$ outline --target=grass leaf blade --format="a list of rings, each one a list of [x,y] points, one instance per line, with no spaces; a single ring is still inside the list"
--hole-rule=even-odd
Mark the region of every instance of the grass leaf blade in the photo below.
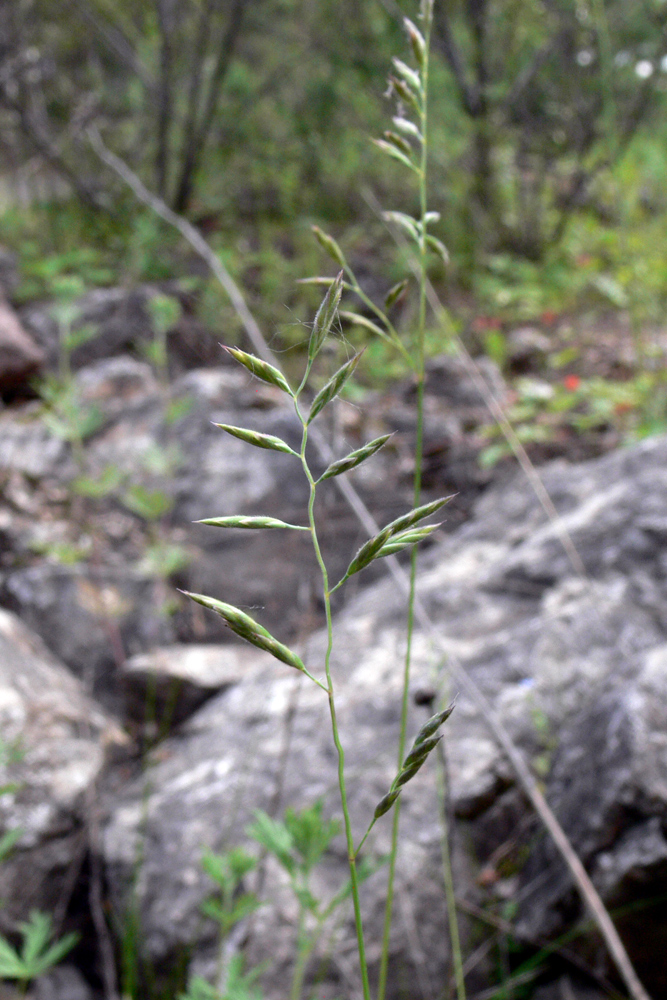
[[[360,351],[340,368],[317,394],[313,402],[307,422],[310,423],[324,407],[338,395],[346,381],[353,373],[364,351]]]
[[[317,481],[318,483],[341,474],[350,470],[380,450],[392,435],[388,434],[373,440],[361,448],[350,453],[345,457],[330,464]]]
[[[292,392],[291,388],[282,374],[277,368],[262,360],[239,349],[224,346],[224,349],[238,362],[254,375],[266,383],[274,385],[291,396]]]
[[[309,343],[308,356],[311,361],[316,357],[332,327],[342,294],[343,280],[343,272],[341,271],[328,290],[316,315]]]
[[[298,455],[288,444],[279,437],[254,431],[246,428],[242,428],[231,425],[219,423],[214,423],[215,426],[223,430],[227,433],[247,443],[257,447],[281,452],[294,455],[298,457]]]
[[[262,516],[252,517],[236,515],[222,517],[201,519],[193,523],[203,524],[216,527],[229,528],[260,529],[287,529],[303,531],[310,531],[308,527],[291,524],[275,518]]]
[[[306,672],[305,666],[300,658],[294,652],[274,638],[266,629],[244,612],[234,606],[203,595],[180,591],[202,606],[217,613],[231,630],[241,638],[253,645],[269,653],[282,662],[301,671]]]

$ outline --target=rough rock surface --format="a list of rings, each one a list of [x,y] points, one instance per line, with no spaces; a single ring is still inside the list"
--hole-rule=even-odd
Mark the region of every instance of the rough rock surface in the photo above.
[[[0,732],[3,757],[0,768],[0,785],[12,788],[0,796],[0,835],[18,827],[22,832],[12,852],[0,867],[0,928],[4,933],[36,907],[52,913],[67,904],[67,894],[72,892],[72,872],[75,876],[87,846],[83,822],[86,796],[92,789],[102,769],[105,743],[119,739],[118,731],[84,693],[80,683],[47,651],[42,642],[11,614],[0,609]]]
[[[122,665],[122,683],[125,695],[125,713],[127,718],[141,724],[152,722],[162,734],[172,726],[179,724],[216,693],[238,683],[255,668],[257,658],[254,650],[250,646],[182,644],[152,650],[129,659]]]
[[[80,450],[69,441],[67,422],[55,405],[48,411],[36,403],[3,412],[0,420],[0,598],[40,634],[55,653],[80,676],[92,676],[95,692],[115,707],[118,703],[117,671],[126,657],[179,641],[226,641],[229,631],[180,597],[175,587],[216,595],[243,607],[261,607],[267,627],[281,628],[284,635],[302,634],[323,620],[316,592],[316,572],[307,541],[288,532],[255,533],[231,532],[191,523],[200,518],[235,513],[266,514],[302,524],[306,517],[307,489],[293,458],[251,447],[212,426],[214,422],[248,426],[298,444],[299,429],[293,411],[279,390],[253,379],[238,366],[190,371],[165,391],[147,364],[124,355],[89,363],[76,374],[77,413],[90,424]],[[375,401],[369,418],[346,402],[333,409],[334,425],[328,428],[340,455],[384,431],[397,431],[389,446],[358,472],[357,485],[379,519],[387,521],[409,508],[411,495],[409,454],[414,422],[411,383]],[[481,404],[455,362],[446,357],[432,366],[427,427],[429,496],[469,484],[452,517],[464,518],[469,500],[481,490],[485,478],[475,471],[474,451],[463,449],[460,421]],[[341,573],[365,535],[333,484],[324,492],[322,546],[334,572]],[[437,471],[447,455],[445,481]]]
[[[544,481],[562,517],[559,527],[549,524],[531,490],[521,478],[484,494],[473,520],[424,556],[419,594],[436,625],[438,644],[418,630],[414,646],[414,686],[434,685],[454,693],[439,648],[462,663],[491,700],[516,741],[547,779],[549,796],[565,828],[610,904],[633,904],[663,890],[667,877],[666,693],[667,684],[667,438],[658,438],[578,467],[555,463],[543,471]],[[146,793],[145,863],[137,884],[148,953],[161,960],[188,943],[204,968],[210,932],[201,922],[198,908],[208,888],[198,865],[202,846],[227,847],[240,842],[253,808],[305,804],[322,795],[335,812],[335,760],[320,690],[304,683],[293,714],[294,673],[257,655],[258,671],[213,699],[156,752],[148,786],[138,780],[112,802],[103,847],[118,906],[126,896],[141,827],[142,805]],[[530,935],[562,932],[581,908],[549,845],[529,826],[511,771],[472,704],[462,695],[446,730],[451,803],[494,893],[519,901],[519,926]],[[402,604],[389,581],[366,588],[338,617],[333,669],[340,696],[340,719],[349,770],[354,825],[360,832],[393,775],[404,626]],[[439,829],[435,765],[432,761],[405,790],[399,899],[408,900],[416,923],[397,927],[392,949],[396,984],[420,967],[437,982],[447,958],[439,868]],[[248,947],[250,956],[274,959],[270,995],[282,995],[294,926],[294,906],[279,890],[279,878],[269,869],[268,895],[275,903],[259,914]],[[641,910],[627,913],[622,925],[640,974],[657,997],[665,992],[661,948],[667,920],[657,905],[650,936]],[[352,951],[351,924],[345,924],[336,951],[346,959],[330,970],[329,987],[354,997],[347,960]],[[364,890],[372,962],[376,961],[382,877],[375,875]],[[457,836],[456,865],[461,893],[474,900],[479,890],[465,874],[472,860]],[[344,875],[344,850],[338,842],[320,878],[329,893]],[[573,570],[559,540],[563,528],[569,532],[587,571],[584,579]],[[315,634],[305,649],[310,670],[321,671],[324,638]],[[386,848],[389,822],[379,822],[373,848]],[[422,710],[412,709],[411,732],[424,717]]]

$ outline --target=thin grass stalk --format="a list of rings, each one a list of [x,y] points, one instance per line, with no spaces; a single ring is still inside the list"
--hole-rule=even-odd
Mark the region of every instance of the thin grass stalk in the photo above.
[[[626,950],[597,892],[522,755],[480,688],[459,661],[450,654],[448,663],[452,674],[477,708],[497,746],[503,750],[520,784],[572,876],[578,891],[604,941],[610,955],[633,1000],[650,1000],[633,967]],[[150,193],[125,163],[108,150],[95,130],[89,129],[86,135],[98,157],[128,185],[139,200],[170,225],[174,226],[208,266],[227,294],[258,355],[279,368],[280,363],[266,342],[238,287],[198,230],[185,219],[170,210],[161,199]],[[450,337],[493,417],[498,423],[571,563],[576,574],[585,581],[586,572],[581,558],[555,508],[550,496],[506,416],[502,406],[482,377],[481,372],[458,337],[446,312],[432,286],[427,282],[427,297],[438,321]],[[334,479],[339,490],[369,535],[378,533],[379,526],[357,491],[344,476]],[[395,556],[385,560],[389,572],[400,593],[405,594],[409,588],[405,572]],[[420,626],[439,645],[441,638],[424,607],[418,603],[417,616]],[[310,438],[325,461],[330,462],[334,456],[326,440],[314,428]],[[377,210],[377,203],[367,194],[367,200]]]
[[[458,914],[453,875],[451,845],[449,835],[448,780],[446,752],[441,741],[437,748],[438,754],[438,794],[442,833],[441,838],[441,846],[444,886],[448,911],[453,970],[458,1000],[465,1000],[466,995],[463,960],[458,923]]]
[[[358,953],[364,1000],[371,1000],[359,891],[359,884],[353,836],[346,789],[344,752],[339,733],[330,663],[333,644],[333,627],[331,605],[331,594],[327,569],[322,555],[317,533],[314,511],[316,495],[316,484],[305,457],[308,434],[308,426],[301,414],[298,405],[295,400],[296,411],[303,428],[300,456],[302,464],[310,489],[308,516],[313,546],[322,578],[327,630],[327,645],[325,657],[325,669],[328,701],[333,738],[338,760],[338,780],[348,855]],[[307,367],[306,378],[310,370],[311,362]]]
[[[430,47],[432,20],[432,5],[427,1],[424,5],[424,31],[425,49],[421,73],[420,131],[422,136],[419,189],[421,233],[419,244],[419,303],[414,365],[417,388],[416,436],[414,454],[413,506],[418,507],[421,503],[424,417],[425,344],[427,293],[427,223],[428,201],[428,107]],[[398,756],[398,766],[400,770],[406,749],[412,650],[415,621],[415,608],[417,569],[417,549],[413,547],[411,554],[407,618],[406,650],[404,664]],[[394,806],[380,969],[378,988],[378,1000],[384,1000],[386,990],[400,822],[401,797]],[[465,987],[462,972],[463,964],[458,927],[447,835],[447,816],[443,813],[443,863],[445,871],[446,895],[453,961],[459,1000],[465,1000]]]

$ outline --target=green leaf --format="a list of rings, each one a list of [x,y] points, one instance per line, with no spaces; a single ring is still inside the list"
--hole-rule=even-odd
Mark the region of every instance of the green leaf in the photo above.
[[[409,38],[415,59],[420,68],[423,69],[426,56],[426,43],[421,33],[409,18],[404,17],[404,26]]]
[[[337,242],[328,234],[315,225],[310,228],[315,237],[320,244],[341,267],[346,267],[346,262],[343,253]]]
[[[182,308],[178,299],[172,296],[159,293],[150,297],[147,302],[147,306],[154,328],[161,333],[166,333],[180,321],[182,313]]]
[[[387,333],[375,323],[363,315],[348,311],[341,311],[339,314],[341,318],[355,325],[362,327],[379,336],[387,338]]]
[[[25,968],[18,954],[4,937],[0,936],[0,978],[22,980],[28,978],[25,974]]]
[[[297,669],[307,673],[306,669],[302,661],[294,652],[274,638],[267,630],[248,615],[239,609],[223,602],[209,597],[184,591],[179,591],[204,607],[217,613],[225,622],[230,629],[241,638],[253,645],[269,653],[282,662]]]
[[[347,380],[353,373],[362,355],[363,351],[361,351],[356,354],[340,368],[317,394],[314,399],[307,422],[310,423],[324,407],[338,395]]]
[[[79,495],[96,499],[100,499],[108,495],[118,488],[122,480],[122,474],[119,468],[113,465],[107,465],[101,473],[94,477],[83,475],[74,479],[71,484],[71,489]]]
[[[364,568],[379,556],[386,543],[394,536],[405,531],[420,521],[434,513],[444,505],[452,497],[448,497],[431,502],[413,510],[395,520],[388,525],[377,535],[367,541],[358,551],[348,568],[344,578],[348,577]]]
[[[147,521],[157,521],[170,511],[173,506],[173,498],[161,490],[149,490],[139,484],[132,484],[122,497],[122,503],[130,511]]]
[[[407,157],[411,158],[413,154],[413,150],[409,143],[403,137],[396,133],[389,130],[386,130],[383,134],[385,140],[402,152]]]
[[[316,357],[332,327],[342,294],[343,278],[342,270],[328,290],[315,318],[309,342],[308,356],[311,361]]]
[[[388,434],[373,440],[361,448],[350,453],[345,457],[330,464],[317,481],[318,483],[341,474],[350,470],[380,450],[392,435]]]
[[[6,832],[0,839],[0,861],[4,860],[9,855],[13,848],[19,840],[23,832],[19,827]],[[17,786],[5,786],[5,788],[1,790],[3,792]]]
[[[391,157],[397,160],[414,172],[420,173],[419,167],[406,155],[392,144],[382,139],[372,139],[373,143],[382,151]]]
[[[278,369],[266,362],[254,356],[235,348],[227,347],[223,347],[229,354],[255,376],[265,382],[274,385],[291,396],[292,392],[291,388],[282,374]]]
[[[314,805],[299,812],[290,809],[286,810],[284,824],[292,838],[294,848],[301,857],[302,863],[301,867],[307,872],[313,869],[329,846],[334,837],[340,832],[340,823],[335,819],[327,820],[322,817],[323,807],[322,801],[318,800]]]
[[[402,115],[396,115],[392,120],[398,130],[422,143],[423,139],[421,132],[415,123]]]
[[[395,68],[407,85],[417,94],[421,94],[421,79],[419,73],[408,66],[400,59],[394,57],[392,61]]]
[[[418,221],[405,213],[394,211],[383,212],[383,218],[388,222],[397,225],[405,231],[415,242],[419,243],[420,237],[420,225]]]
[[[72,949],[79,939],[78,934],[69,934],[49,946],[49,941],[52,935],[52,921],[49,915],[36,911],[32,911],[27,922],[22,923],[19,928],[23,937],[23,941],[20,959],[3,938],[0,938],[0,977],[12,978],[27,981],[38,977],[55,965]],[[6,971],[13,967],[13,971]]]
[[[310,531],[309,527],[293,525],[271,517],[250,517],[234,515],[222,517],[202,519],[194,522],[196,523],[225,528],[264,529],[272,529],[283,528],[301,531]]]
[[[444,264],[447,265],[450,260],[448,251],[444,244],[440,240],[429,234],[426,237],[427,246],[440,256]]]
[[[229,434],[245,442],[260,448],[278,451],[298,456],[298,455],[287,443],[277,436],[261,433],[248,429],[220,423],[214,423],[215,426],[223,430]]]
[[[385,298],[385,307],[389,310],[393,306],[401,299],[409,284],[409,278],[405,278],[390,289]]]
[[[289,874],[294,874],[296,870],[296,862],[292,853],[294,844],[292,835],[284,824],[274,819],[262,810],[254,810],[255,822],[248,827],[245,832],[272,853]]]

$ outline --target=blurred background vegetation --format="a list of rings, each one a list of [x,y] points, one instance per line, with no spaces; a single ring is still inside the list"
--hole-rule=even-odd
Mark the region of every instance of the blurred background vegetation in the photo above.
[[[191,309],[216,337],[243,338],[230,304],[180,238],[130,194],[96,157],[86,137],[90,126],[167,204],[197,225],[243,288],[257,318],[277,349],[297,346],[320,291],[296,285],[296,279],[333,270],[309,230],[316,223],[336,237],[371,295],[380,297],[407,272],[399,249],[372,205],[415,211],[417,192],[406,185],[404,169],[381,156],[369,140],[387,128],[392,106],[383,97],[391,58],[403,52],[402,15],[416,16],[415,4],[383,0],[64,0],[15,0],[0,7],[0,242],[19,255],[21,278],[14,302],[75,297],[93,286],[176,281],[192,298]],[[435,67],[432,81],[430,207],[442,214],[436,232],[451,252],[447,270],[434,256],[431,274],[458,331],[472,350],[487,353],[517,380],[514,417],[526,440],[548,436],[564,420],[577,430],[614,420],[635,436],[667,427],[662,328],[667,288],[667,2],[656,0],[442,0],[436,2]],[[549,340],[547,390],[511,371],[510,332],[528,323]],[[368,357],[364,376],[373,384],[393,374],[394,358],[378,343]],[[446,348],[443,332],[431,331],[430,351]],[[396,323],[406,327],[414,314],[409,299]],[[601,337],[613,358],[590,349]]]

